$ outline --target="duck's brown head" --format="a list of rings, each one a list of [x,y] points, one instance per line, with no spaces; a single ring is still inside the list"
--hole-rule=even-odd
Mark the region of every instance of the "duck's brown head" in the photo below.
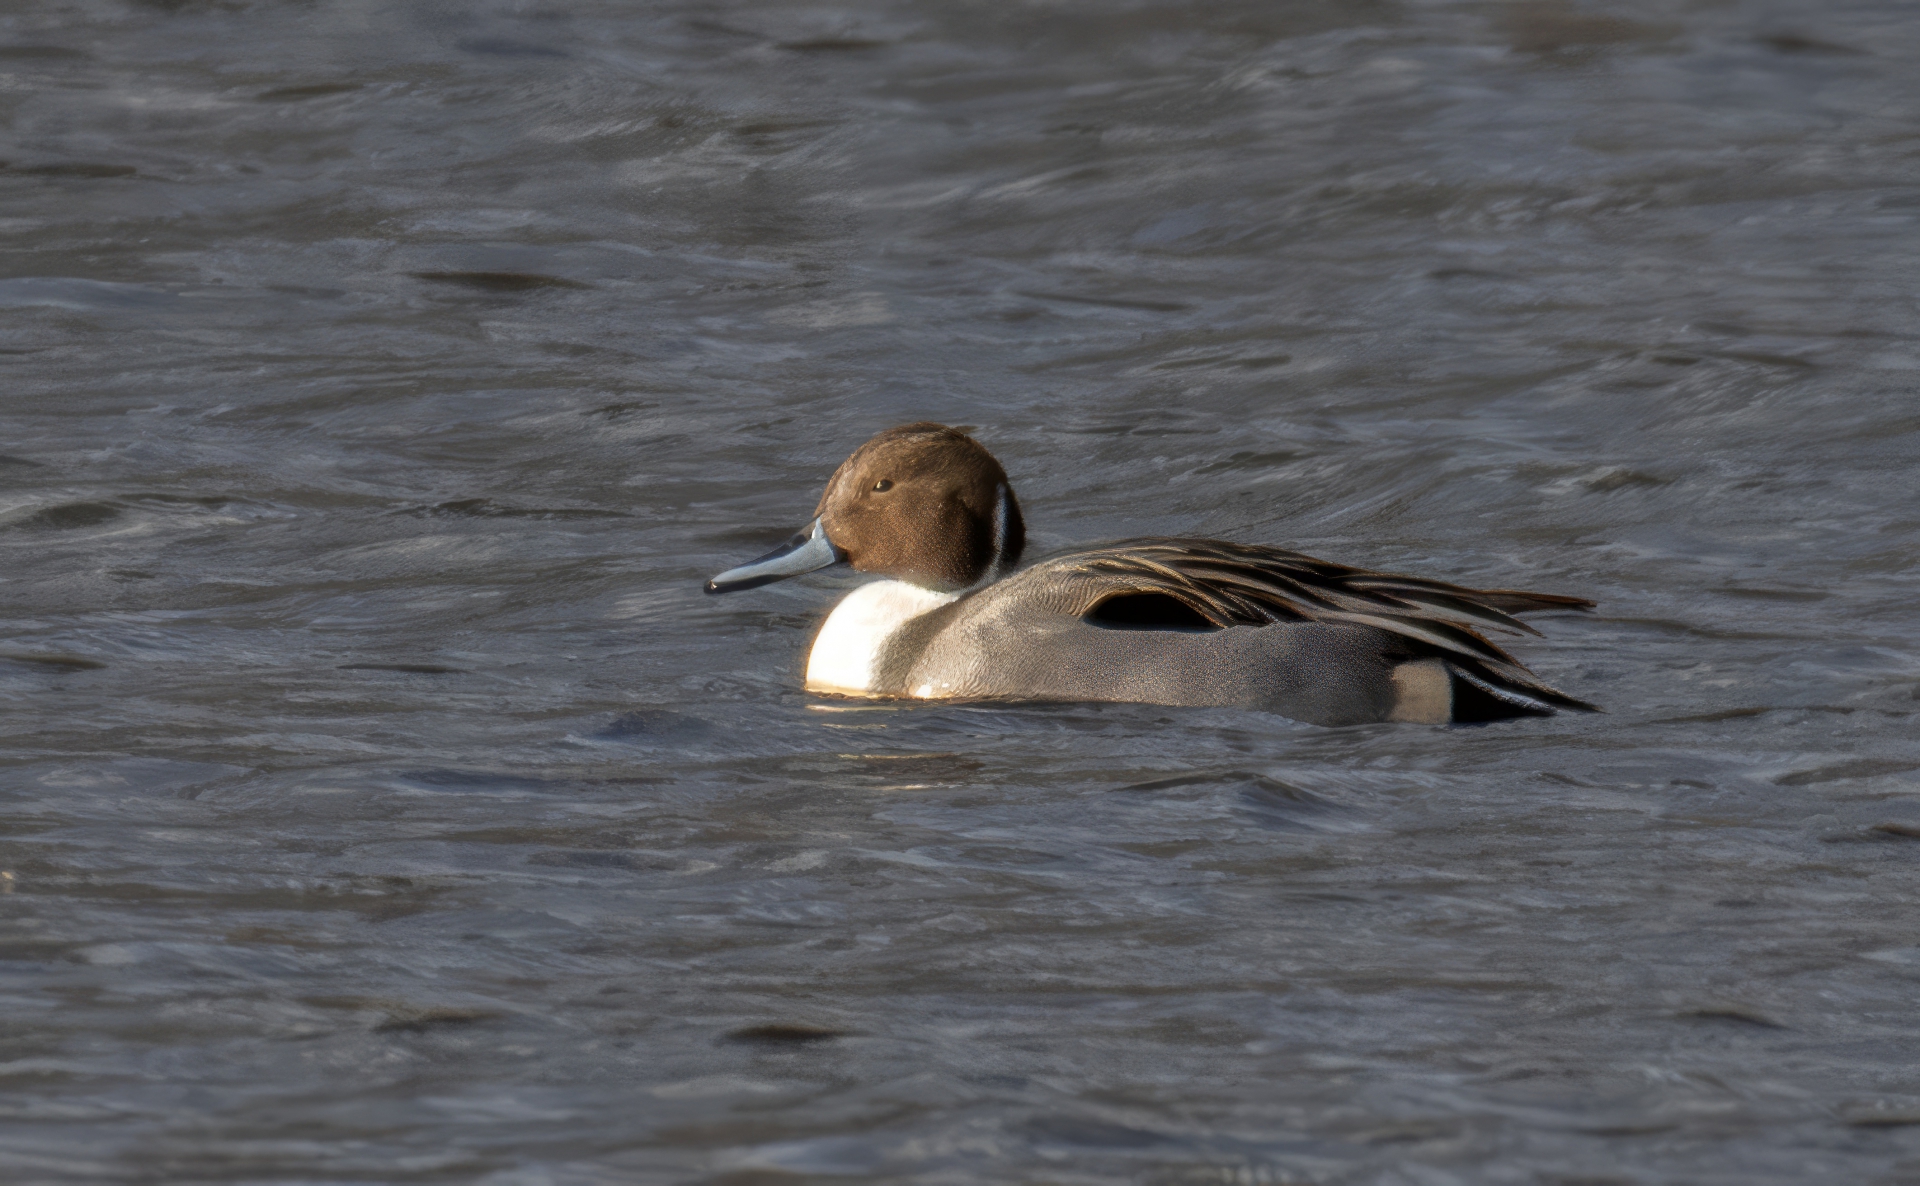
[[[925,422],[888,429],[861,445],[834,473],[816,510],[815,522],[780,550],[712,578],[706,586],[710,594],[747,588],[842,562],[859,571],[890,577],[944,593],[963,589],[1011,570],[1024,547],[1024,524],[1003,468],[984,447],[957,429]]]

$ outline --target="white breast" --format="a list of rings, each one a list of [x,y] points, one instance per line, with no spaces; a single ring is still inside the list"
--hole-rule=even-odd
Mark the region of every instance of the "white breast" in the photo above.
[[[874,695],[874,664],[889,639],[909,621],[956,599],[961,594],[936,592],[902,581],[884,580],[862,586],[846,596],[833,610],[816,635],[809,655],[805,686],[809,691],[859,695]]]

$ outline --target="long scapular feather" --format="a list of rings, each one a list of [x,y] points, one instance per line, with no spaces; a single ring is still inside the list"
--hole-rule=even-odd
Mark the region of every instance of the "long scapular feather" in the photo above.
[[[1454,675],[1506,702],[1539,710],[1551,706],[1597,711],[1596,707],[1541,683],[1521,664],[1479,630],[1536,635],[1540,632],[1512,615],[1535,611],[1592,609],[1593,602],[1580,597],[1505,589],[1478,590],[1437,580],[1360,569],[1277,548],[1209,540],[1148,538],[1124,541],[1061,559],[1057,562],[1124,578],[1124,593],[1165,593],[1217,627],[1259,626],[1277,622],[1310,620],[1348,622],[1378,629],[1443,655]],[[1103,600],[1116,590],[1104,589]]]

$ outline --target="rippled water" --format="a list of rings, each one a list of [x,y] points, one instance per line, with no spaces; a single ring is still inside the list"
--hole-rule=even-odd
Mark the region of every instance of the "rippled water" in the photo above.
[[[1139,1181],[1169,1183],[1909,1182],[1920,1176],[1919,501],[1919,25],[1903,3],[1445,2],[709,4],[14,0],[0,17],[0,374],[0,1117],[0,1168],[11,1182]],[[797,691],[806,633],[839,588],[826,580],[705,599],[698,582],[797,528],[834,464],[873,430],[919,417],[972,426],[1014,475],[1039,550],[1135,533],[1206,533],[1451,579],[1594,596],[1598,614],[1547,616],[1522,653],[1543,676],[1611,713],[1468,728],[1313,728],[1258,714],[1123,706],[858,706]]]

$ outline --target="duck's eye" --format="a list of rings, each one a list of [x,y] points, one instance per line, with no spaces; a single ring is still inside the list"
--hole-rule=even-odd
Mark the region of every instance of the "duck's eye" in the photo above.
[[[889,479],[881,479],[874,484],[872,488],[873,492],[884,492],[892,488],[893,484]]]

